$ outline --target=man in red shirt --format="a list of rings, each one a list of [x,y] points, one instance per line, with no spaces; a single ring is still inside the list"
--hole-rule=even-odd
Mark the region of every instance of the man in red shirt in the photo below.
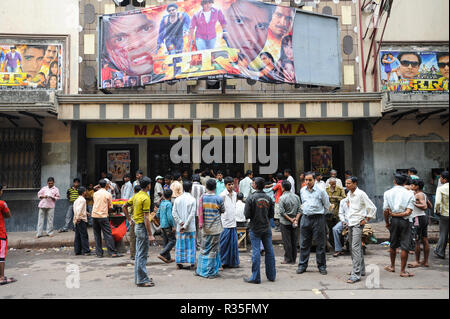
[[[16,279],[12,278],[8,278],[4,275],[5,263],[7,251],[7,236],[5,227],[4,218],[8,218],[12,216],[11,215],[8,207],[6,202],[0,200],[0,285],[3,285],[17,281]],[[0,198],[3,193],[3,187],[4,186],[0,185]]]
[[[280,225],[279,221],[280,217],[279,208],[278,202],[279,204],[279,199],[282,195],[283,193],[282,189],[283,175],[282,173],[278,173],[277,176],[277,183],[272,189],[273,192],[275,192],[275,201],[274,216],[274,220],[276,227],[275,231],[280,231]]]

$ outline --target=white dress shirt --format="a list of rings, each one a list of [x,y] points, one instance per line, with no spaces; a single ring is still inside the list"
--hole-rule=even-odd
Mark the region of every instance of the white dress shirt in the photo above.
[[[384,193],[383,211],[388,208],[394,213],[400,213],[404,212],[408,208],[412,210],[414,209],[414,205],[415,199],[414,195],[408,190],[401,186],[397,185],[392,188]],[[412,221],[411,215],[405,216],[402,218]]]
[[[349,208],[347,202],[348,204],[348,196],[340,201],[339,214],[339,218],[341,222],[344,222],[348,224],[348,216]]]
[[[225,211],[221,216],[223,229],[224,228],[235,228],[236,226],[236,206],[237,194],[233,190],[231,195],[226,188],[219,196],[223,199],[224,203]]]
[[[294,178],[290,175],[287,179],[287,181],[289,181],[291,185],[290,193],[291,191],[291,193],[295,193],[296,192],[295,189],[295,182]]]
[[[320,182],[315,181],[315,185],[316,185],[320,188],[324,190],[326,190],[326,185],[324,181],[323,183],[322,179]]]
[[[244,215],[245,208],[245,204],[243,201],[239,200],[236,203],[236,222],[246,222],[245,213]]]
[[[172,213],[174,220],[177,225],[177,232],[179,232],[181,228],[180,223],[184,221],[184,228],[186,232],[196,232],[195,220],[197,204],[195,198],[189,193],[185,192],[175,199]]]
[[[251,193],[252,186],[251,185],[253,181],[252,180],[252,179],[247,176],[242,180],[240,181],[239,186],[239,190],[243,195],[245,200]]]
[[[373,203],[369,198],[366,193],[358,188],[357,187],[353,193],[351,191],[347,194],[348,202],[350,203],[349,207],[348,216],[348,223],[350,227],[353,226],[359,225],[360,222],[367,217],[368,218],[372,219],[376,217],[376,207]]]

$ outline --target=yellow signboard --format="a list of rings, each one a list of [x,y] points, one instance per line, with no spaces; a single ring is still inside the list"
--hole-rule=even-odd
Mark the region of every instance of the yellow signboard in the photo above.
[[[210,128],[216,128],[221,132],[222,136],[228,135],[237,129],[241,129],[244,133],[251,133],[253,128],[258,133],[258,129],[265,129],[268,135],[271,128],[278,129],[278,136],[301,136],[324,135],[353,135],[353,127],[352,122],[344,122],[326,121],[324,122],[286,122],[282,123],[278,122],[242,123],[202,123],[201,128],[202,134],[214,134]],[[182,128],[184,133],[192,135],[194,128],[194,123],[164,123],[144,124],[87,124],[87,138],[169,138],[176,128]]]

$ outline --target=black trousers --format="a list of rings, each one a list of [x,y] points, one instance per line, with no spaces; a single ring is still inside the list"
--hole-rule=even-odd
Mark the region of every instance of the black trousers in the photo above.
[[[299,233],[299,227],[293,228],[292,225],[288,225],[280,224],[280,229],[281,231],[283,244],[285,252],[284,257],[284,261],[290,263],[294,263],[296,262],[297,254],[297,245]]]
[[[326,254],[325,250],[326,242],[326,225],[325,216],[321,214],[314,215],[302,215],[300,223],[300,258],[298,266],[299,269],[306,269],[308,265],[310,253],[311,248],[313,239],[316,244],[316,259],[317,265],[319,269],[326,269]]]
[[[74,248],[75,254],[78,255],[88,253],[90,252],[89,243],[89,241],[87,229],[88,223],[84,222],[85,221],[81,221],[77,224],[75,224],[75,231]]]
[[[96,248],[96,252],[97,256],[103,256],[102,236],[102,232],[104,237],[104,238],[108,251],[110,255],[118,253],[116,252],[114,240],[112,236],[111,227],[108,218],[93,218],[93,229],[95,240]]]

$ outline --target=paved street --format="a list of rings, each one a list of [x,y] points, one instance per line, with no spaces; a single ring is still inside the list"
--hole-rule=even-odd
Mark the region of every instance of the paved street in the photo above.
[[[134,269],[128,255],[121,258],[106,258],[100,259],[93,256],[74,256],[72,248],[30,249],[20,249],[8,251],[6,275],[17,278],[18,282],[0,287],[0,298],[141,298],[185,299],[222,298],[269,298],[334,299],[377,298],[440,299],[449,298],[449,262],[431,256],[429,269],[422,268],[414,269],[415,278],[400,278],[398,266],[395,274],[386,272],[383,268],[389,261],[387,248],[377,245],[369,245],[366,261],[368,276],[361,282],[352,285],[346,284],[347,274],[351,269],[351,259],[349,255],[333,258],[331,254],[327,254],[328,276],[319,275],[315,263],[315,255],[312,254],[308,271],[300,276],[295,273],[296,265],[281,265],[283,250],[278,244],[275,248],[277,267],[277,280],[273,283],[266,280],[263,272],[262,285],[254,285],[243,283],[242,278],[250,274],[250,253],[241,253],[241,268],[223,271],[221,278],[211,280],[193,276],[193,271],[177,270],[175,264],[166,265],[156,258],[160,247],[151,247],[148,269],[156,284],[155,288],[139,288],[134,285]],[[80,287],[71,289],[66,287],[66,279],[75,273],[66,272],[66,267],[71,264],[78,265],[80,273]],[[379,282],[379,288],[373,289],[366,287],[366,278]]]

